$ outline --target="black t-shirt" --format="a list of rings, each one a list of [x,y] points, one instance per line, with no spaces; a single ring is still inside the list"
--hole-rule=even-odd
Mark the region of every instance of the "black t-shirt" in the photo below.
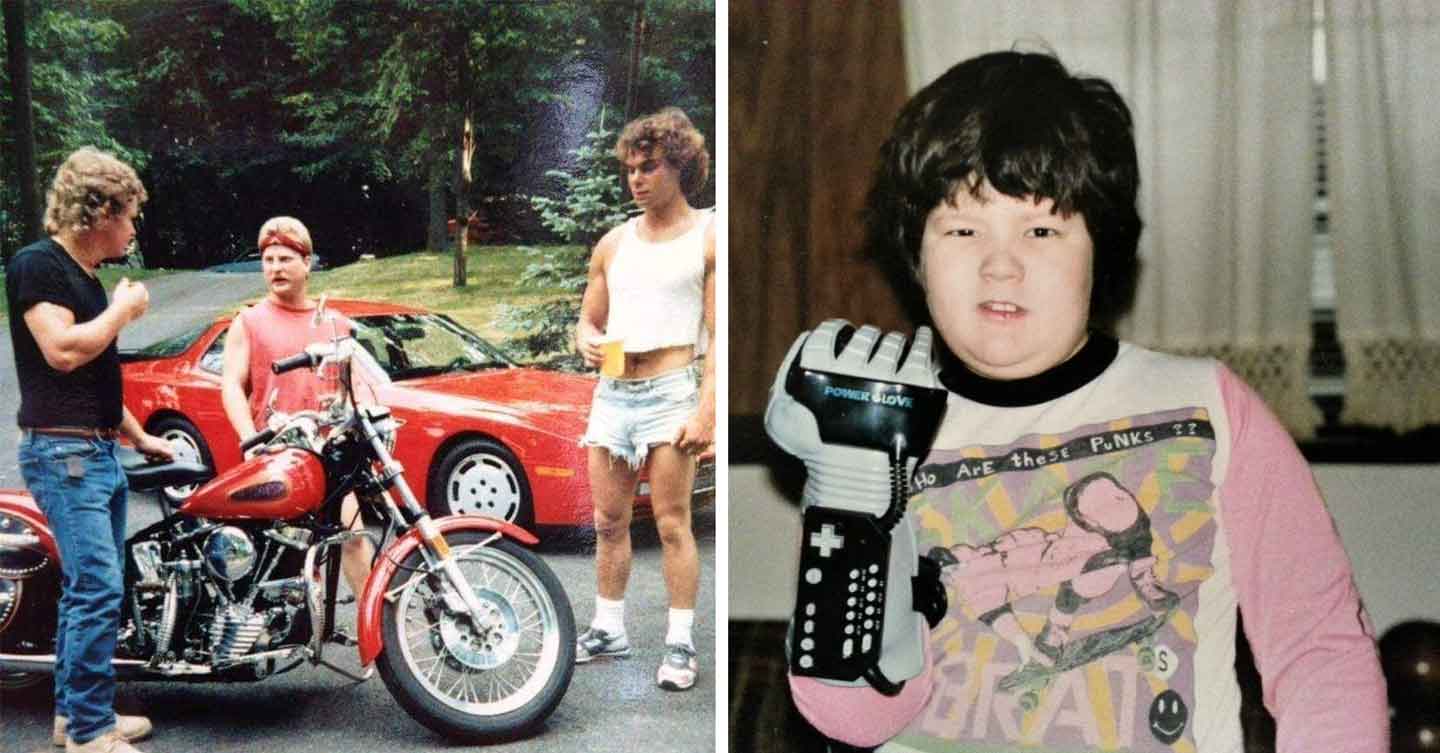
[[[88,274],[56,241],[47,238],[21,249],[8,264],[6,276],[9,321],[20,394],[19,425],[31,427],[67,426],[109,428],[119,426],[123,415],[121,374],[117,346],[113,340],[100,355],[68,374],[57,371],[46,362],[23,315],[35,305],[44,301],[73,311],[75,323],[89,322],[104,312],[109,303],[101,282]]]

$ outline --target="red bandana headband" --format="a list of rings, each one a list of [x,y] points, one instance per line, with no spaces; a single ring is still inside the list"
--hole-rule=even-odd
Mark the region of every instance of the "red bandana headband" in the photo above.
[[[278,229],[270,229],[259,241],[259,249],[262,253],[267,247],[278,245],[290,248],[306,258],[313,252],[303,242]]]

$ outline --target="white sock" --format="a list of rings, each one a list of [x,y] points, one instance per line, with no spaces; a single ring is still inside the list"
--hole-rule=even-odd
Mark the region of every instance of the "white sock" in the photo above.
[[[668,628],[665,641],[666,645],[675,644],[682,644],[693,649],[694,645],[692,634],[695,613],[695,609],[681,609],[671,608],[669,611]]]
[[[618,636],[625,634],[624,619],[624,600],[611,600],[597,595],[595,613],[591,623],[592,627],[603,630],[607,633]]]

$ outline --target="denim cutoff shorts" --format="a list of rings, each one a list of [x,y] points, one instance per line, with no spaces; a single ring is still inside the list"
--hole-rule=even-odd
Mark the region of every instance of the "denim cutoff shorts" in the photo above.
[[[624,460],[631,468],[638,469],[643,465],[651,446],[670,443],[681,426],[694,414],[699,404],[699,374],[694,364],[645,379],[620,379],[602,376],[595,389],[587,431],[579,443],[583,446],[602,447],[609,451],[613,458]]]

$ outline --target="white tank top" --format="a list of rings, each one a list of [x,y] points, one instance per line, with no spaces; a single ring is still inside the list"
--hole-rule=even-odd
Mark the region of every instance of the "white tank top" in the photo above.
[[[677,238],[662,242],[650,242],[640,239],[637,230],[639,217],[633,218],[624,225],[619,244],[606,272],[606,282],[609,298],[606,335],[623,337],[624,352],[644,352],[671,346],[696,345],[697,354],[703,350],[703,304],[705,263],[704,236],[714,216],[711,210],[704,210],[705,216],[697,219],[692,228]]]

